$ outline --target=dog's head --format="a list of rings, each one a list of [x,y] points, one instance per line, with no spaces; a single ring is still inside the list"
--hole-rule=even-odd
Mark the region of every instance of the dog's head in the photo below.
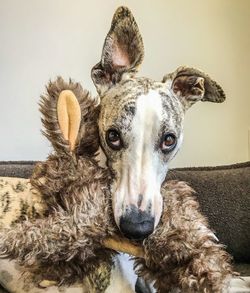
[[[117,224],[123,233],[129,238],[142,239],[152,233],[159,221],[162,210],[161,184],[165,178],[168,168],[168,164],[180,148],[183,137],[183,122],[185,111],[197,101],[223,102],[225,98],[223,91],[219,85],[205,74],[198,70],[186,67],[180,67],[175,72],[165,75],[161,83],[147,78],[136,77],[135,75],[143,59],[144,51],[142,39],[135,21],[130,11],[124,7],[119,7],[113,18],[110,30],[105,40],[101,60],[92,70],[92,77],[101,99],[101,110],[99,120],[99,128],[101,144],[108,160],[108,164],[113,173],[112,195],[114,216]]]

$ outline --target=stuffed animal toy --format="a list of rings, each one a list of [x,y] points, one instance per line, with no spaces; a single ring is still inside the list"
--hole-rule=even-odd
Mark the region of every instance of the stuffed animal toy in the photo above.
[[[206,220],[199,211],[199,207],[191,188],[183,182],[169,181],[162,185],[163,209],[161,220],[152,234],[142,241],[127,240],[119,230],[114,220],[109,186],[112,179],[109,169],[98,166],[96,155],[99,145],[99,139],[97,121],[99,110],[98,102],[89,95],[78,83],[66,83],[59,77],[54,83],[50,82],[47,88],[47,95],[42,97],[40,106],[45,135],[52,144],[54,151],[46,161],[37,165],[28,185],[18,187],[12,184],[2,184],[1,195],[5,189],[11,198],[1,211],[1,221],[0,246],[1,256],[17,260],[30,281],[42,286],[69,284],[81,282],[87,292],[105,292],[109,284],[114,255],[119,251],[127,252],[134,256],[138,275],[153,283],[158,292],[171,292],[176,289],[182,292],[224,292],[232,273],[228,255],[217,241]],[[22,212],[14,214],[20,205]]]
[[[49,156],[48,160],[37,165],[29,184],[24,189],[30,195],[25,198],[17,196],[14,200],[10,200],[11,204],[2,210],[2,224],[12,224],[12,228],[2,231],[1,249],[4,254],[16,259],[31,273],[29,277],[33,276],[37,280],[31,279],[39,284],[45,279],[56,281],[60,284],[71,284],[84,278],[88,274],[92,274],[96,270],[99,279],[110,280],[106,277],[100,278],[103,274],[109,274],[112,263],[112,251],[105,249],[100,240],[110,232],[117,230],[110,216],[109,179],[108,171],[98,167],[95,155],[98,147],[97,120],[98,108],[95,100],[90,98],[88,92],[82,90],[81,85],[72,83],[66,84],[60,77],[56,82],[48,84],[47,95],[42,98],[41,104],[42,120],[45,127],[45,135],[51,142],[55,152]],[[20,206],[21,213],[15,216],[10,214],[15,212],[15,206]],[[96,280],[95,285],[104,290],[107,287]],[[14,193],[13,189],[6,191],[10,194]],[[11,223],[5,219],[12,219]],[[103,284],[109,284],[104,280]]]

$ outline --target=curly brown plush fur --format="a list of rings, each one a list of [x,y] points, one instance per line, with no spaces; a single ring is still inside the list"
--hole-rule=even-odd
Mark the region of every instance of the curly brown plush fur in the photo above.
[[[113,251],[104,248],[101,244],[102,239],[116,230],[111,214],[110,193],[108,188],[110,179],[108,171],[99,167],[94,155],[98,147],[97,120],[98,109],[95,100],[91,99],[88,92],[84,91],[80,85],[71,81],[67,84],[60,77],[54,83],[50,82],[47,88],[47,95],[43,97],[40,105],[45,129],[44,133],[54,147],[55,153],[50,155],[46,161],[38,164],[30,181],[34,189],[42,195],[43,200],[47,203],[46,217],[35,219],[30,218],[25,221],[15,224],[12,228],[1,231],[1,254],[12,258],[17,258],[20,264],[25,266],[35,276],[39,275],[39,282],[43,279],[50,279],[67,284],[82,280],[84,276],[98,270],[101,265],[105,273],[110,273],[112,262]],[[59,95],[64,88],[72,91],[78,99],[81,110],[81,124],[75,151],[71,153],[68,142],[63,137],[58,124],[56,106]]]
[[[47,96],[42,97],[41,108],[45,130],[45,134],[51,142],[55,151],[46,161],[38,164],[31,179],[31,183],[34,189],[41,194],[47,205],[45,216],[34,219],[30,218],[25,221],[16,224],[0,233],[0,246],[1,254],[13,259],[17,259],[33,277],[38,282],[44,279],[48,279],[67,284],[80,281],[88,275],[100,292],[104,292],[108,285],[112,266],[112,259],[114,252],[103,247],[102,241],[109,236],[120,235],[113,218],[109,187],[111,178],[108,170],[98,166],[95,156],[98,145],[97,122],[98,108],[95,101],[91,99],[88,93],[83,91],[80,85],[70,82],[66,83],[59,77],[55,83],[50,83],[47,89]],[[145,252],[144,258],[136,258],[136,265],[138,274],[155,283],[158,292],[171,292],[176,289],[185,292],[223,292],[232,273],[228,255],[217,242],[214,235],[209,229],[206,219],[200,214],[198,204],[192,193],[192,189],[183,182],[169,181],[162,188],[164,203],[163,213],[159,224],[154,233],[144,240],[141,244]],[[70,89],[78,99],[81,108],[82,120],[75,151],[70,151],[69,143],[63,137],[59,127],[56,112],[57,98],[63,89]]]
[[[143,276],[147,279],[155,282],[155,286],[159,292],[190,292],[227,292],[228,283],[232,273],[229,254],[223,250],[223,246],[219,244],[213,232],[208,228],[208,224],[205,218],[199,211],[199,205],[196,199],[193,195],[194,191],[184,182],[172,181],[168,181],[162,187],[162,191],[164,202],[163,214],[160,222],[154,233],[144,240],[143,244],[145,251],[145,259],[136,258],[136,265],[139,276]]]

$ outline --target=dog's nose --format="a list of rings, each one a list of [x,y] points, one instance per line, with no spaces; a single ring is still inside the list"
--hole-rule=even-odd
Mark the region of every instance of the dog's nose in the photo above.
[[[139,210],[139,209],[134,206],[132,206],[128,213],[127,213],[120,218],[120,229],[121,231],[127,238],[137,240],[142,240],[144,239],[152,233],[154,229],[154,217],[151,216],[148,212]]]

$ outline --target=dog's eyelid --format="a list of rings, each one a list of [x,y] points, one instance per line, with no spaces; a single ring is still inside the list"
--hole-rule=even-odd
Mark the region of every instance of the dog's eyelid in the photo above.
[[[162,141],[164,137],[169,134],[170,135],[172,135],[176,137],[177,140],[179,136],[178,134],[177,134],[175,130],[173,130],[170,128],[162,128],[161,133],[160,131],[159,135]]]
[[[120,126],[117,124],[114,124],[110,125],[108,128],[107,126],[106,132],[113,130],[117,132],[121,135]]]

